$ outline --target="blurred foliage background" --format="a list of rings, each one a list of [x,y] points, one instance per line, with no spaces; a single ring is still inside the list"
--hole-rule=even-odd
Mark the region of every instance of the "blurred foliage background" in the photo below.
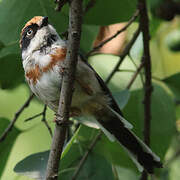
[[[159,180],[178,180],[180,176],[180,87],[179,83],[180,77],[180,20],[179,16],[180,0],[148,0],[148,10],[150,21],[151,42],[152,76],[154,90],[152,97],[152,118],[151,141],[151,147],[161,158],[164,164],[164,168],[156,172],[155,178]],[[68,25],[68,5],[64,6],[60,12],[54,11],[55,5],[52,0],[40,0],[36,1],[28,0],[0,0],[0,133],[1,135],[15,114],[29,96],[30,91],[24,80],[24,74],[22,66],[19,45],[18,43],[21,30],[25,23],[35,15],[48,16],[50,21],[55,27],[60,34],[66,30]],[[24,120],[43,111],[43,105],[38,100],[34,98],[29,107],[23,111],[12,130],[4,141],[0,143],[0,179],[5,180],[15,180],[44,179],[46,165],[51,142],[51,137],[46,127],[41,121],[42,116],[24,123]],[[115,98],[119,105],[123,110],[125,118],[132,123],[134,127],[133,131],[140,137],[143,138],[143,86],[142,81],[144,74],[142,70],[129,90],[127,87],[128,84],[141,61],[141,57],[143,52],[142,35],[140,34],[130,52],[120,67],[120,71],[116,73],[108,84]],[[127,180],[135,180],[140,178],[140,174],[133,163],[117,142],[111,142],[103,135],[99,140],[90,154],[77,179],[80,180],[88,179]],[[112,1],[106,0],[97,0],[92,8],[90,8],[83,18],[81,45],[81,52],[85,54],[92,49],[94,43],[102,27],[109,27],[110,24],[123,23],[128,21],[136,10],[137,0],[116,0]],[[98,132],[96,129],[81,125],[74,134],[75,125],[72,127],[70,134],[73,136],[64,150],[61,163],[60,178],[64,180],[69,180],[82,156]],[[123,50],[117,52],[112,54],[105,54],[106,49],[94,55],[90,56],[88,60],[101,77],[105,80],[119,60],[119,56]],[[121,48],[132,38],[133,32],[138,28],[138,20],[130,26],[123,36]],[[51,128],[54,129],[53,117],[54,115],[52,111],[48,109],[46,118]],[[85,8],[89,0],[84,0],[84,6]]]

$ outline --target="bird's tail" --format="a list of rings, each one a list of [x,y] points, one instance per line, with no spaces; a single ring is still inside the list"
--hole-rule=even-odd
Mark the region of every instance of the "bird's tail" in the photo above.
[[[130,156],[134,162],[137,166],[139,170],[143,170],[143,167],[148,173],[152,173],[154,172],[154,168],[162,168],[162,163],[160,162],[160,158],[152,152],[150,148],[141,141],[130,129],[132,127],[124,118],[109,107],[100,110],[95,113],[96,120],[100,123],[102,127],[115,137],[119,142],[128,152]]]

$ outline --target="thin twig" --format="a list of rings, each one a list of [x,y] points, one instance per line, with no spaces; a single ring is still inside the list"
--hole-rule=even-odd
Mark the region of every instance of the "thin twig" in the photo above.
[[[144,51],[142,59],[142,62],[144,62],[145,79],[144,94],[144,136],[144,141],[149,147],[150,143],[150,139],[151,121],[151,97],[153,89],[152,85],[151,68],[151,61],[149,43],[150,39],[149,28],[149,21],[148,17],[146,4],[146,0],[139,0],[138,3],[138,7],[140,14],[140,27],[142,32],[143,38],[143,43]],[[148,179],[148,175],[145,171],[142,173],[141,180],[146,180]]]
[[[129,57],[131,61],[134,65],[136,68],[137,70],[138,68],[138,66],[137,65],[130,54],[129,53]],[[144,87],[143,73],[144,72],[139,71],[141,72],[139,73],[142,84],[142,87]]]
[[[102,134],[102,131],[99,131],[99,132],[94,139],[85,153],[80,161],[80,162],[77,167],[72,177],[72,180],[75,180],[78,176],[78,175],[86,160],[89,154],[95,146],[98,141],[100,138]]]
[[[60,11],[62,8],[69,0],[55,0],[55,2],[57,5],[55,8],[56,11]]]
[[[42,112],[35,115],[31,117],[24,120],[26,122],[34,119],[40,116],[42,116],[41,122],[42,121],[44,123],[47,128],[49,132],[51,137],[52,137],[53,133],[52,135],[52,131],[49,125],[46,120],[46,117],[47,105],[44,105],[43,111]]]
[[[144,65],[144,62],[142,62],[139,66],[134,74],[131,79],[126,88],[126,89],[130,89],[130,88],[135,80],[137,76],[140,72]]]
[[[52,129],[50,127],[46,119],[46,117],[47,105],[44,105],[44,108],[42,113],[42,117],[41,121],[44,123],[47,128],[49,132],[51,137],[53,137]]]
[[[125,57],[129,54],[129,52],[133,45],[140,33],[140,27],[137,28],[139,29],[137,29],[129,43],[127,44],[124,50],[120,56],[120,58],[118,62],[112,71],[109,75],[105,82],[108,83],[111,79],[115,73],[116,72],[118,71],[119,67],[123,61]]]
[[[121,33],[125,31],[135,20],[139,14],[139,13],[138,9],[128,22],[122,29],[118,31],[112,36],[108,38],[102,42],[97,46],[92,49],[92,50],[88,52],[86,56],[88,57],[89,56],[94,52],[101,48],[102,47],[108,42],[115,38],[116,37]]]
[[[58,173],[60,162],[61,155],[63,148],[65,140],[66,135],[66,131],[68,127],[69,117],[69,111],[71,103],[74,83],[75,74],[79,47],[80,43],[82,14],[82,0],[72,0],[74,1],[70,1],[69,18],[69,32],[68,39],[67,52],[65,62],[65,67],[63,75],[62,85],[60,95],[58,114],[56,121],[56,125],[55,127],[52,145],[48,161],[46,173],[46,180],[57,180],[58,178]]]
[[[0,138],[0,142],[1,142],[6,138],[8,134],[12,129],[15,123],[20,115],[24,110],[24,109],[28,107],[30,103],[34,96],[34,94],[30,95],[29,97],[19,110],[16,112],[13,119],[3,133]]]
[[[128,72],[135,73],[137,71],[130,69],[118,69],[117,72]],[[161,81],[163,80],[155,76],[152,76],[152,79],[158,81],[162,82]],[[143,72],[142,72],[141,71],[142,75],[146,74]],[[143,84],[144,84],[144,83],[143,82]]]
[[[24,122],[27,122],[36,118],[40,116],[42,116],[42,112],[40,113],[39,113],[35,115],[24,120]]]

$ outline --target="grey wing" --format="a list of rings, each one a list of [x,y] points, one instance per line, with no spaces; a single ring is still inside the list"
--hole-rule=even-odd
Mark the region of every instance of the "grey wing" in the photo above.
[[[118,113],[123,117],[123,115],[121,111],[114,98],[113,97],[112,93],[111,92],[102,79],[96,72],[93,68],[85,59],[81,54],[80,56],[81,60],[88,66],[92,69],[98,81],[103,92],[107,95],[108,95],[108,96],[111,100],[111,108]]]

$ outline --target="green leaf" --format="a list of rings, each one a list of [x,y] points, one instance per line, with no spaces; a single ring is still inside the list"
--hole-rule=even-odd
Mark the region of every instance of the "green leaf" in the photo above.
[[[72,176],[80,161],[87,150],[89,146],[92,142],[94,138],[97,134],[98,130],[86,127],[86,126],[81,125],[77,132],[76,133],[73,137],[70,144],[71,144],[71,148],[67,147],[69,146],[67,145],[63,152],[60,169],[60,179],[67,180],[71,179]],[[87,159],[84,164],[82,169],[81,170],[77,179],[79,180],[88,179],[105,179],[109,180],[113,179],[112,170],[110,164],[103,158],[101,154],[97,153],[95,148],[93,148],[91,152],[89,154]],[[99,170],[103,168],[103,171]]]
[[[10,89],[15,87],[21,83],[24,82],[24,75],[23,68],[21,62],[21,57],[19,55],[15,54],[11,54],[0,58],[0,87],[3,89]]]
[[[109,179],[109,180],[113,179],[113,177],[111,167],[109,163],[101,156],[94,153],[90,153],[81,170],[77,179],[79,180],[90,179],[96,180],[101,179]],[[49,151],[44,151],[46,152],[42,152],[30,155],[21,161],[15,166],[14,171],[19,174],[35,179],[43,179],[45,178],[47,162],[48,161]],[[71,147],[64,156],[62,156],[60,169],[59,174],[59,179],[67,180],[71,179],[75,169],[79,163],[79,161],[85,153],[85,148],[84,150],[80,149],[80,145],[78,143],[74,142],[73,143]],[[103,169],[103,171],[97,171],[98,167],[99,168]]]
[[[155,9],[156,8],[162,3],[163,3],[164,0],[151,0],[149,1],[148,2],[148,3],[150,7]]]
[[[171,51],[175,52],[179,52],[180,50],[180,30],[178,29],[171,31],[167,36],[165,40],[165,42],[167,46]]]
[[[180,99],[180,88],[179,83],[180,77],[180,73],[177,73],[173,75],[164,79],[163,78],[163,82],[167,83],[166,84],[172,91],[176,97],[176,98]]]
[[[152,95],[151,114],[152,112],[151,118],[152,116],[151,125],[151,147],[154,152],[163,160],[166,152],[169,146],[173,136],[175,133],[175,127],[174,125],[176,120],[175,115],[175,108],[173,100],[169,94],[160,86],[154,84],[154,90]],[[125,118],[127,119],[133,124],[135,133],[140,137],[142,138],[143,136],[143,127],[144,119],[143,114],[144,108],[143,104],[144,94],[143,90],[132,91],[130,99],[124,110],[125,114]],[[167,138],[162,138],[162,137],[166,137]]]
[[[14,144],[17,137],[20,132],[20,130],[14,127],[13,128],[9,133],[5,140],[1,142],[0,143],[0,163],[1,161],[0,166],[0,177],[1,179],[4,170],[6,166],[6,164],[12,149]],[[0,136],[1,136],[5,129],[6,129],[10,122],[8,119],[1,117],[0,118]]]
[[[5,168],[2,174],[0,173],[2,176],[0,179],[5,180],[29,180],[29,178],[18,175],[13,170],[16,164],[24,158],[31,154],[44,151],[49,149],[51,145],[52,139],[47,129],[47,128],[41,120],[42,116],[31,121],[25,123],[24,120],[36,114],[40,113],[43,109],[43,105],[37,101],[33,100],[30,104],[30,106],[23,111],[16,122],[15,127],[22,131],[14,142],[13,146],[10,150],[10,154],[7,156],[8,160],[5,166],[1,165]],[[0,116],[5,117],[9,119],[12,119],[18,110],[24,103],[29,96],[29,91],[25,85],[21,85],[16,88],[12,90],[0,90]],[[47,113],[46,118],[49,125],[53,131],[55,124],[52,120],[53,120],[54,114],[50,109],[47,109]],[[0,148],[0,153],[5,153],[3,149]],[[0,127],[2,122],[0,120]],[[11,135],[11,131],[9,135]]]
[[[122,109],[123,109],[128,102],[129,98],[130,98],[130,94],[129,90],[124,90],[122,91],[113,93],[113,96],[118,104],[121,110]]]
[[[6,167],[6,172],[3,177],[5,178],[3,179],[8,179],[12,176],[14,179],[20,176],[20,175],[24,175],[30,177],[42,177],[42,173],[46,171],[47,161],[48,157],[48,153],[47,149],[50,147],[51,141],[52,140],[45,125],[41,122],[39,122],[39,123],[35,125],[22,133],[18,139],[17,144],[18,145],[13,148],[13,150],[12,154],[15,155],[10,157],[10,162],[8,167]],[[14,168],[15,172],[12,172]],[[47,150],[44,152],[45,148]]]
[[[19,54],[20,56],[20,50],[18,41],[13,41],[15,42],[11,42],[5,45],[5,47],[1,50],[0,54],[0,58],[1,58],[10,54]]]
[[[84,18],[84,22],[89,24],[104,25],[112,24],[122,22],[128,21],[136,10],[137,1],[135,0],[114,0],[113,2],[108,0],[97,0],[99,1],[95,1],[95,3],[93,7],[86,13]],[[85,2],[90,2],[88,1],[87,1]]]
[[[84,54],[85,53],[86,53],[92,49],[92,46],[95,39],[97,35],[99,30],[99,26],[91,25],[89,25],[85,24],[87,25],[82,25],[82,29],[81,40],[80,48]]]
[[[112,92],[118,92],[125,89],[130,81],[133,75],[134,71],[136,71],[136,68],[132,62],[129,57],[126,57],[120,67],[120,70],[123,70],[116,73],[115,73],[111,80],[108,84]],[[106,80],[108,76],[112,71],[118,62],[120,58],[118,56],[106,54],[99,54],[90,57],[89,60],[90,63],[96,71],[101,77],[102,79]],[[134,82],[131,88],[132,90],[142,88],[142,83],[139,75]],[[131,71],[133,72],[128,72]]]
[[[113,176],[111,166],[102,156],[96,154],[91,152],[88,156],[88,157],[79,173],[77,180],[85,180],[83,179],[92,180],[98,180],[102,179],[111,180],[113,179]],[[74,162],[66,169],[61,169],[60,171],[60,175],[59,179],[67,180],[71,179],[72,176],[74,172],[73,169],[75,170],[75,169],[79,163],[79,161],[82,157],[83,154],[76,159],[74,159]]]
[[[179,169],[180,165],[180,157],[177,157],[171,165],[170,169],[169,172],[170,170],[169,175],[169,179],[172,180],[176,180],[180,179],[180,173]]]
[[[27,131],[23,132],[18,140],[18,148],[16,145],[13,149],[13,153],[12,154],[16,157],[11,157],[10,159],[11,165],[10,163],[8,167],[6,167],[6,172],[3,177],[6,179],[10,178],[11,176],[15,178],[14,179],[18,176],[23,175],[30,177],[42,177],[42,173],[46,171],[47,161],[48,157],[48,153],[47,149],[50,147],[51,141],[52,140],[49,134],[47,129],[44,125],[43,123],[39,122],[39,124],[37,124],[32,128],[31,128]],[[13,173],[13,168],[16,171],[14,172]],[[44,152],[45,148],[47,150]],[[17,170],[17,174],[15,173]],[[38,153],[38,155],[35,154]],[[19,152],[18,154],[16,153]]]
[[[130,170],[126,168],[123,168],[119,166],[114,166],[115,169],[117,173],[117,177],[119,178],[119,180],[123,179],[121,180],[139,180],[139,176],[137,174]]]
[[[79,133],[80,128],[77,129],[77,130],[71,138],[69,142],[66,144],[64,149],[63,150],[61,158],[65,158],[63,157],[66,156],[66,155],[71,148]]]
[[[150,30],[150,34],[152,38],[155,36],[157,31],[159,27],[163,21],[160,19],[152,15],[150,18],[150,22],[149,20],[150,24],[149,28]]]
[[[34,179],[45,179],[46,169],[48,159],[49,155],[49,151],[44,151],[46,152],[41,152],[33,154],[29,156],[28,156],[16,164],[14,171],[18,174],[22,175],[27,176]]]
[[[104,134],[102,134],[100,139],[99,139],[94,147],[91,152],[93,152],[99,155],[104,157],[109,163],[121,166],[127,168],[132,168],[136,170],[137,170],[136,166],[134,164],[130,159],[128,156],[127,152],[125,152],[121,145],[116,141],[115,142],[111,142]],[[74,142],[78,143],[79,146],[75,147],[71,147],[71,148],[68,153],[69,154],[65,156],[65,160],[64,161],[63,160],[61,165],[63,169],[69,167],[73,162],[73,160],[74,158],[79,156],[79,153],[82,155],[84,151],[84,149],[87,149],[94,139],[98,133],[98,130],[96,129],[90,128],[86,126],[81,125],[79,131],[77,136],[76,134],[76,141]],[[67,164],[64,166],[63,162]],[[80,151],[80,153],[78,150],[79,147]]]
[[[5,47],[4,43],[0,41],[0,51]]]
[[[95,2],[93,6],[86,12],[83,18],[83,23],[87,24],[102,25],[107,25],[121,22],[125,22],[129,20],[133,15],[135,12],[137,4],[137,0],[132,0],[134,1],[128,0],[124,0],[118,1],[120,0],[114,0],[113,2],[108,0],[95,0]],[[66,4],[66,6],[62,8],[62,12],[67,15],[68,15],[68,7]],[[85,9],[87,5],[90,0],[85,0],[84,3],[84,7]]]
[[[137,60],[141,60],[141,58],[143,54],[143,40],[142,33],[140,33],[140,34],[130,50],[130,55],[137,63]]]
[[[180,170],[179,172],[180,163],[179,150],[179,139],[178,134],[175,135],[173,139],[170,147],[167,154],[166,158],[167,162],[163,172],[162,177],[163,177],[162,180],[176,180],[180,178]]]
[[[136,165],[133,163],[128,154],[124,149],[119,143],[118,141],[114,141],[114,142],[111,141],[103,134],[100,141],[97,144],[94,149],[95,152],[99,154],[104,156],[110,163],[123,167],[128,169],[132,169],[138,172]]]

